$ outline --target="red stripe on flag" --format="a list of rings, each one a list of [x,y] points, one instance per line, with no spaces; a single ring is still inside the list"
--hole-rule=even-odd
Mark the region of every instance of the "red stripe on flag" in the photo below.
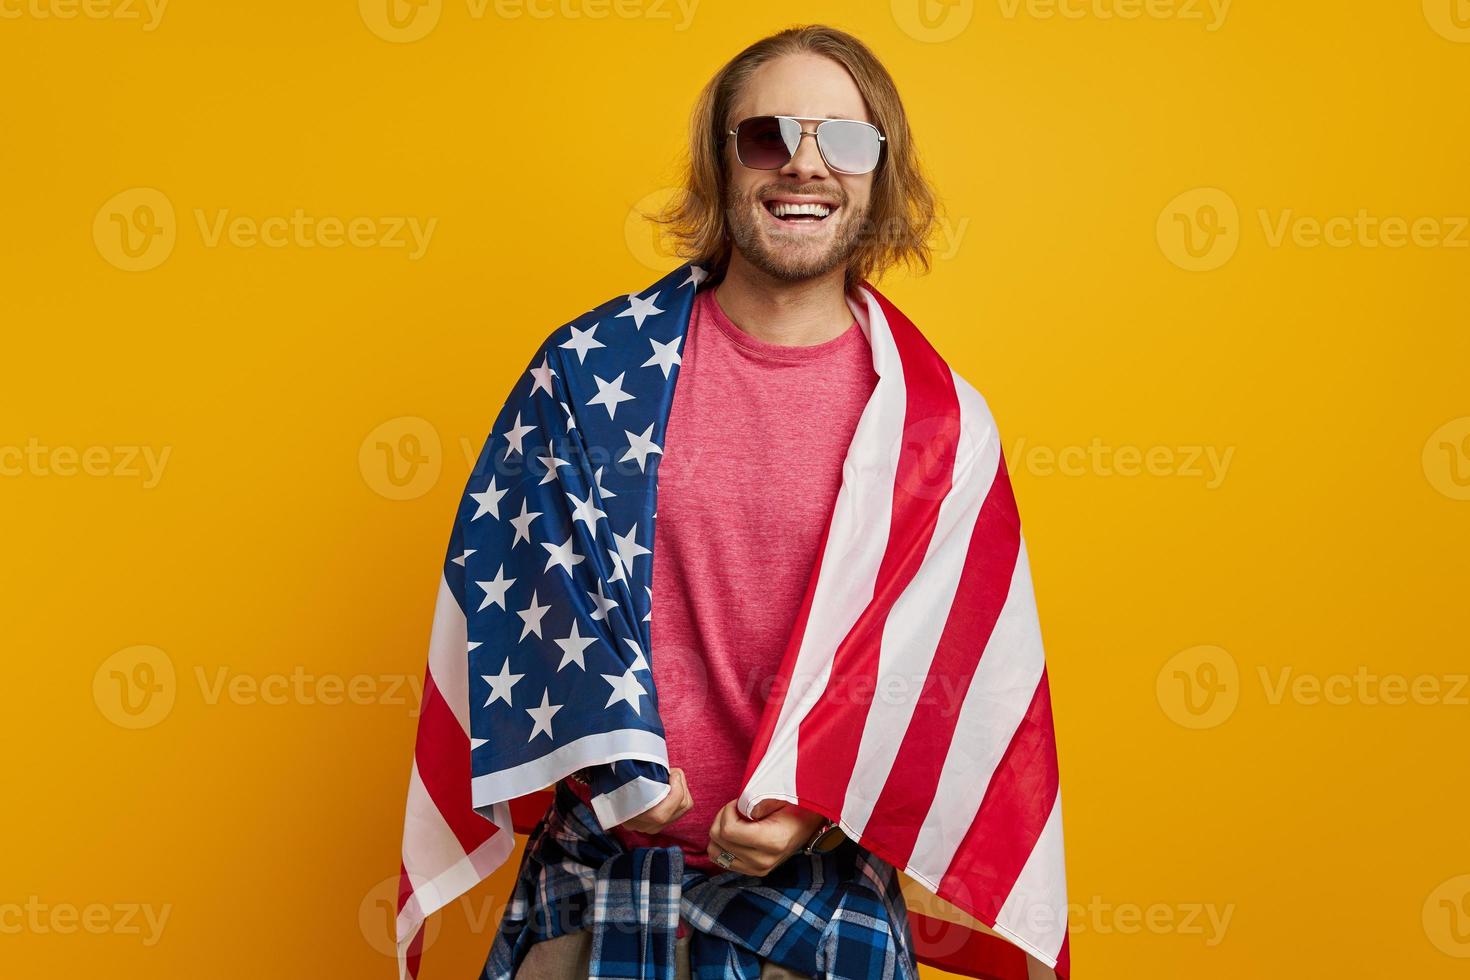
[[[468,856],[497,832],[494,825],[477,814],[472,806],[470,749],[467,735],[435,684],[432,673],[427,673],[425,682],[415,755],[420,777],[434,803]]]
[[[1020,536],[1010,484],[1002,457],[973,529],[957,589],[917,703],[883,787],[866,826],[865,836],[876,836],[906,867],[925,815],[931,807],[959,720],[964,699],[1006,600],[1019,551]]]
[[[888,322],[900,358],[906,390],[905,418],[893,490],[893,505],[885,552],[879,567],[872,598],[835,651],[828,683],[799,725],[796,776],[797,797],[841,807],[854,772],[860,741],[860,729],[854,723],[855,710],[869,702],[876,687],[882,635],[889,613],[923,562],[943,501],[950,490],[960,426],[958,399],[950,369],[913,325],[880,295],[878,301]]]
[[[915,956],[921,963],[955,974],[987,980],[1028,980],[1028,958],[1021,949],[995,935],[979,931],[960,924],[929,916],[910,909],[909,922]]]
[[[1043,670],[1029,707],[988,786],[982,804],[939,885],[941,896],[992,926],[1011,891],[1053,810],[1058,788],[1055,745],[1047,672]]]

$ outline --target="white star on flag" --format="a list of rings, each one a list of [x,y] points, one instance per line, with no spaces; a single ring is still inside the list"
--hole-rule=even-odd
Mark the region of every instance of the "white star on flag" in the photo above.
[[[581,520],[595,533],[597,519],[605,518],[605,512],[595,506],[592,502],[595,496],[595,492],[589,491],[589,496],[585,501],[580,499],[573,493],[567,491],[566,495],[573,506],[572,521]]]
[[[527,502],[523,497],[521,512],[519,516],[510,519],[509,523],[515,528],[516,533],[512,542],[512,547],[524,540],[528,542],[531,540],[530,531],[530,524],[535,518],[542,516],[542,512],[529,512]]]
[[[649,337],[654,352],[640,367],[657,366],[662,370],[664,377],[668,378],[670,371],[673,366],[682,364],[681,356],[678,350],[682,337],[678,337],[671,341],[664,343]]]
[[[575,534],[571,534],[563,544],[557,545],[547,542],[542,542],[543,547],[548,550],[549,556],[543,572],[549,571],[554,566],[561,566],[570,576],[573,566],[585,560],[585,556],[577,554],[574,547]]]
[[[525,435],[535,430],[535,426],[522,425],[520,412],[517,413],[515,426],[505,433],[508,444],[504,459],[508,459],[512,451],[525,455],[522,446],[522,442]]]
[[[479,581],[475,583],[487,593],[477,611],[481,611],[493,604],[506,609],[505,601],[507,590],[517,579],[504,577],[504,566],[502,562],[494,580],[488,581]]]
[[[617,607],[617,602],[604,594],[602,589],[603,581],[599,578],[596,582],[597,591],[595,594],[589,591],[587,593],[597,607],[591,613],[593,620],[598,621],[605,619],[607,612]]]
[[[653,443],[650,437],[654,425],[651,421],[642,434],[636,434],[628,430],[624,430],[625,434],[630,441],[629,448],[619,461],[637,460],[640,472],[644,471],[647,456],[651,453],[662,454],[662,449]]]
[[[647,693],[635,676],[633,668],[629,668],[624,674],[602,674],[603,678],[611,684],[612,688],[606,708],[610,708],[619,701],[626,701],[636,713],[641,715],[639,697]]]
[[[556,373],[549,365],[549,355],[543,355],[543,361],[541,366],[528,370],[534,380],[533,387],[527,397],[533,397],[537,390],[544,390],[552,396],[551,378],[556,377]]]
[[[503,663],[500,673],[496,675],[482,675],[482,679],[489,683],[491,687],[489,697],[483,706],[488,707],[497,700],[503,700],[508,706],[512,706],[512,694],[511,690],[515,683],[526,675],[509,673],[508,658]]]
[[[469,496],[477,502],[477,509],[471,520],[476,520],[488,513],[499,520],[498,507],[499,500],[508,492],[509,488],[503,490],[497,489],[494,476],[492,476],[486,490],[476,493],[472,492]]]
[[[579,632],[578,622],[574,617],[571,627],[571,631],[567,637],[553,640],[563,650],[563,657],[557,669],[558,671],[570,663],[574,663],[585,671],[584,652],[586,647],[597,642],[596,637],[582,637]]]
[[[605,467],[598,467],[594,475],[594,484],[600,496],[605,500],[618,495],[609,491],[603,487],[601,483],[602,477]]]
[[[517,614],[522,618],[524,624],[519,640],[524,640],[527,635],[534,634],[538,639],[542,638],[541,627],[541,620],[551,605],[539,605],[537,591],[533,589],[530,606],[524,610],[520,610]]]
[[[655,292],[646,300],[640,298],[635,294],[628,294],[627,298],[630,303],[629,309],[617,314],[617,317],[632,317],[635,321],[635,328],[640,330],[646,317],[665,312],[654,305],[659,293]]]
[[[691,265],[688,277],[684,282],[680,284],[680,288],[686,285],[695,284],[696,290],[701,282],[708,278],[708,273],[703,268],[696,265]]]
[[[556,478],[555,471],[557,467],[571,465],[568,461],[557,458],[552,454],[550,449],[548,449],[548,455],[537,457],[538,461],[546,468],[546,472],[537,485],[543,485],[550,482]]]
[[[537,734],[544,734],[555,742],[551,727],[551,720],[555,713],[561,709],[562,705],[550,705],[549,700],[549,689],[543,692],[543,699],[541,704],[538,708],[525,709],[532,717],[534,721],[534,726],[528,741],[533,741]]]
[[[559,345],[564,349],[570,349],[576,352],[579,364],[583,364],[588,350],[596,348],[602,348],[606,346],[593,336],[599,324],[593,324],[593,326],[585,330],[580,330],[574,325],[569,325],[572,338]]]
[[[619,559],[626,569],[631,573],[633,569],[633,563],[636,556],[651,554],[650,550],[636,543],[636,523],[625,534],[621,535],[614,533]]]
[[[609,383],[596,375],[592,376],[599,389],[598,393],[586,402],[589,406],[601,404],[607,409],[610,419],[614,418],[616,406],[622,402],[634,400],[634,396],[625,392],[622,388],[625,371],[621,373]]]

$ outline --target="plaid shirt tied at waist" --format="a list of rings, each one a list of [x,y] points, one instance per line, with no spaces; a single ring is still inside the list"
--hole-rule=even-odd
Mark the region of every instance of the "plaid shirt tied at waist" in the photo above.
[[[851,839],[825,854],[795,854],[762,878],[733,871],[713,875],[686,866],[678,846],[627,848],[603,829],[595,814],[563,783],[557,783],[552,805],[530,834],[517,881],[487,959],[481,980],[512,980],[533,943],[583,929],[592,930],[589,980],[675,980],[675,942],[681,915],[693,928],[689,949],[692,980],[759,980],[762,959],[822,980],[917,980],[918,972],[897,871]]]

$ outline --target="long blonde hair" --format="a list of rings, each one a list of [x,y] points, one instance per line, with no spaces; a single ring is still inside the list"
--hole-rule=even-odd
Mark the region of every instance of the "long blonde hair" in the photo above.
[[[695,260],[710,269],[712,283],[722,278],[732,250],[724,203],[728,183],[723,154],[728,117],[743,86],[760,66],[783,56],[807,52],[827,57],[843,66],[854,79],[875,123],[886,137],[884,154],[874,175],[867,221],[846,272],[849,286],[862,279],[873,280],[897,264],[928,272],[931,260],[929,237],[936,223],[936,198],[921,170],[901,100],[892,77],[868,47],[848,33],[821,24],[788,28],[755,42],[728,61],[702,89],[691,118],[689,154],[681,187],[661,211],[643,216],[665,227],[679,257]]]

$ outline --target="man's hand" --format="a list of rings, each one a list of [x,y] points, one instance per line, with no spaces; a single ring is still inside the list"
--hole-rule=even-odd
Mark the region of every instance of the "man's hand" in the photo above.
[[[823,815],[783,801],[773,800],[762,801],[755,810],[759,819],[746,819],[738,809],[733,799],[720,810],[710,828],[710,843],[706,852],[713,861],[723,849],[737,855],[729,870],[762,877],[806,845],[823,821]]]
[[[649,834],[659,833],[666,826],[686,813],[692,806],[692,800],[682,768],[670,768],[670,792],[655,806],[624,822],[623,826],[638,832]]]

